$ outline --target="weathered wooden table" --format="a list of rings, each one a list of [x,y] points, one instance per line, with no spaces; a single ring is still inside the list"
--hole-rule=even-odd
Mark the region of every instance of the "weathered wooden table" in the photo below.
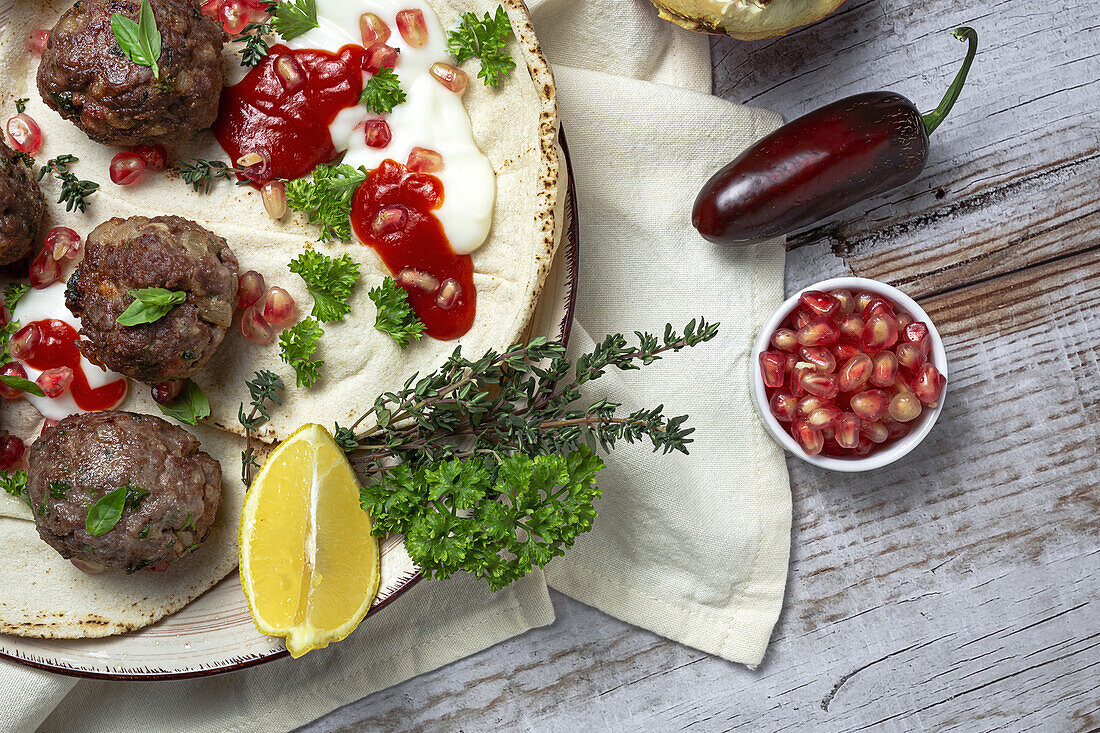
[[[764,664],[751,671],[638,630],[555,593],[557,623],[343,708],[303,730],[761,730],[1018,730],[1087,731],[1100,726],[1100,357],[1100,8],[1090,0],[953,2],[948,0],[850,0],[835,16],[785,37],[757,43],[713,42],[715,92],[729,100],[777,109],[789,119],[844,94],[887,88],[897,90],[930,110],[955,72],[964,50],[947,32],[958,25],[974,25],[982,36],[980,52],[962,101],[934,137],[929,166],[920,180],[789,240],[788,291],[828,276],[852,273],[891,282],[917,298],[937,323],[948,345],[952,382],[941,422],[921,447],[894,467],[867,476],[830,474],[789,458],[794,504],[793,550],[786,604]]]

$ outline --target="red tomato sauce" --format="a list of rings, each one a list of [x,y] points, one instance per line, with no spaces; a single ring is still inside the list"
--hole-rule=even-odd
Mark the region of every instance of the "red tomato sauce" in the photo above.
[[[411,172],[403,165],[392,160],[385,160],[358,189],[353,202],[352,223],[357,237],[375,250],[396,278],[404,268],[411,268],[430,275],[440,284],[451,278],[459,284],[461,292],[448,310],[437,304],[440,288],[430,291],[405,285],[409,303],[425,326],[425,334],[439,340],[455,339],[467,333],[473,324],[476,311],[476,292],[474,287],[472,258],[468,255],[458,255],[452,249],[441,224],[432,212],[442,204],[444,195],[442,182],[431,174]],[[380,210],[387,207],[400,207],[407,216],[405,225],[395,231],[378,235],[371,226]]]
[[[279,43],[240,83],[224,90],[221,99],[219,116],[214,126],[216,138],[233,162],[246,153],[263,152],[270,158],[270,169],[256,182],[261,184],[275,178],[291,180],[306,176],[318,165],[332,162],[338,157],[328,128],[341,110],[358,105],[363,88],[363,48],[355,45],[344,46],[338,54],[312,49],[293,50]],[[291,56],[306,79],[299,87],[289,90],[276,71],[281,56]]]
[[[125,396],[128,382],[123,378],[98,388],[91,388],[81,364],[81,355],[76,345],[78,334],[74,328],[64,321],[53,319],[47,319],[34,322],[41,334],[41,339],[30,358],[24,360],[27,365],[41,371],[59,367],[68,367],[73,370],[74,378],[70,388],[70,392],[77,406],[87,412],[107,410],[117,406]]]

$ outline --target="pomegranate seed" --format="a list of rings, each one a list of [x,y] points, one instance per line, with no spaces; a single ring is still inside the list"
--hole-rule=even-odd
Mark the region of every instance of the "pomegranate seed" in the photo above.
[[[382,237],[390,235],[400,231],[406,226],[408,218],[407,212],[404,207],[397,205],[393,205],[381,208],[372,221],[371,227],[374,235],[378,237]]]
[[[224,0],[205,0],[201,6],[201,12],[205,15],[213,20],[218,20],[218,15]]]
[[[107,569],[107,566],[100,563],[92,562],[76,558],[70,558],[70,562],[79,570],[87,574],[96,575],[104,573]]]
[[[466,72],[450,64],[442,62],[435,62],[430,68],[430,72],[437,81],[450,91],[456,94],[462,94],[468,86],[468,76]]]
[[[798,347],[797,337],[793,330],[785,328],[778,328],[772,335],[770,339],[770,344],[777,349],[786,352],[794,352]]]
[[[241,323],[241,332],[245,338],[258,344],[265,345],[271,343],[274,337],[274,331],[257,310],[256,304],[243,309]]]
[[[269,181],[261,187],[261,195],[265,210],[269,217],[275,220],[280,220],[286,215],[288,207],[285,184],[281,181],[276,180],[274,181]]]
[[[268,289],[264,302],[262,316],[263,320],[277,330],[291,325],[296,320],[296,305],[292,296],[285,289],[275,286]]]
[[[803,346],[809,346],[826,345],[836,343],[839,338],[839,331],[836,325],[828,321],[820,320],[807,325],[799,329],[796,335],[798,342]]]
[[[815,371],[803,373],[800,378],[800,382],[803,389],[808,393],[828,399],[834,399],[839,391],[838,381],[836,375],[826,374],[822,374]]]
[[[849,392],[857,390],[864,386],[872,376],[873,368],[872,358],[861,352],[853,356],[843,365],[838,373],[838,383],[840,391]]]
[[[35,383],[40,387],[47,397],[53,399],[61,396],[71,385],[75,376],[72,368],[65,366],[48,369],[41,373]]]
[[[865,321],[869,321],[874,314],[883,313],[894,317],[894,309],[890,302],[875,294],[861,310],[861,316]]]
[[[40,289],[45,288],[61,280],[60,264],[54,259],[52,249],[44,248],[33,260],[29,269],[29,281],[33,288]]]
[[[843,338],[830,347],[837,358],[838,362],[843,363],[847,361],[856,355],[863,353],[857,343],[849,339]]]
[[[411,46],[415,48],[422,48],[428,42],[428,31],[423,11],[416,9],[409,9],[398,12],[396,16],[397,27],[403,39]]]
[[[11,117],[7,122],[7,133],[15,150],[33,155],[37,153],[41,147],[42,141],[42,132],[36,121],[25,113],[20,113]]]
[[[806,420],[800,419],[793,422],[792,431],[793,436],[807,455],[813,456],[820,453],[824,445],[824,441],[822,433],[808,424]]]
[[[389,38],[391,34],[391,30],[387,24],[376,14],[367,12],[361,15],[359,20],[362,39],[364,47],[368,47],[374,43],[385,43]]]
[[[837,426],[844,414],[832,404],[828,404],[815,410],[806,417],[806,421],[811,427],[821,430]]]
[[[818,346],[816,347],[801,347],[800,352],[801,357],[806,361],[812,363],[817,371],[824,373],[831,373],[835,371],[837,362],[835,356],[825,347]]]
[[[842,336],[856,340],[861,338],[865,324],[862,318],[858,315],[853,313],[845,316],[838,326]]]
[[[132,147],[132,152],[142,157],[149,169],[158,172],[164,171],[167,167],[167,152],[164,146],[159,144],[153,145],[140,145]]]
[[[791,395],[783,392],[775,392],[769,401],[770,410],[777,420],[784,423],[789,423],[793,421],[797,414],[797,406],[799,401]]]
[[[859,441],[860,437],[861,421],[856,415],[850,412],[846,412],[841,415],[837,422],[835,430],[835,440],[840,447],[848,449],[855,448]]]
[[[915,320],[905,311],[901,311],[896,314],[896,319],[899,325],[899,330],[903,330],[905,328]]]
[[[410,171],[425,173],[435,173],[441,171],[443,167],[443,159],[440,153],[433,150],[418,147],[414,147],[408,156],[407,167]]]
[[[925,363],[918,370],[911,383],[913,392],[922,403],[928,406],[934,406],[938,403],[947,381],[932,363]]]
[[[910,428],[907,424],[896,421],[888,417],[884,417],[880,422],[887,429],[888,435],[888,439],[897,439],[906,436],[910,432]]]
[[[37,323],[31,323],[18,330],[10,339],[7,346],[9,355],[14,359],[25,362],[33,358],[42,339],[42,332]]]
[[[821,430],[824,441],[827,447],[831,443],[835,442],[835,430],[832,426]]]
[[[151,391],[152,397],[158,404],[165,405],[169,405],[176,401],[185,386],[186,380],[179,379],[162,382],[153,386]]]
[[[225,32],[231,36],[239,36],[248,24],[252,22],[252,10],[240,0],[224,0],[218,11],[218,19],[223,25]]]
[[[266,149],[261,148],[238,157],[236,165],[240,171],[240,175],[257,183],[267,182],[269,175],[271,158]]]
[[[862,419],[871,422],[878,420],[887,412],[890,400],[886,393],[877,389],[869,389],[852,395],[849,401],[849,406],[853,413]]]
[[[434,292],[439,289],[440,283],[438,279],[430,274],[413,268],[404,268],[398,274],[396,280],[399,285],[406,288],[415,288],[425,292]]]
[[[388,146],[392,139],[392,133],[389,125],[384,119],[376,118],[367,121],[364,126],[365,136],[365,141],[368,146],[374,148],[384,148]]]
[[[838,312],[841,304],[839,300],[831,295],[823,292],[810,290],[805,292],[800,296],[799,300],[802,306],[813,312],[817,317],[828,317],[832,316]]]
[[[123,152],[115,155],[110,164],[110,177],[113,183],[122,186],[129,186],[138,182],[147,167],[145,159],[140,155],[130,152]]]
[[[861,292],[856,295],[856,309],[861,313],[867,308],[875,296],[871,293]]]
[[[261,298],[265,291],[265,283],[263,275],[254,270],[249,270],[242,274],[239,279],[238,288],[238,308],[246,308],[254,304]]]
[[[40,429],[39,438],[49,429],[56,426],[60,421],[55,419],[49,418],[44,418],[42,428]]]
[[[277,57],[274,63],[275,72],[284,90],[289,93],[294,92],[305,84],[307,79],[304,71],[294,57],[286,54],[282,54]]]
[[[786,362],[788,357],[785,353],[777,351],[765,351],[760,354],[759,359],[762,377],[766,387],[777,388],[783,386],[785,373]]]
[[[927,357],[914,345],[907,342],[902,342],[896,346],[895,351],[900,366],[912,373],[916,373],[920,366],[927,362]]]
[[[889,437],[889,432],[883,423],[878,421],[863,421],[861,425],[861,434],[867,437],[872,443],[879,444],[885,442]]]
[[[848,289],[838,289],[829,293],[840,302],[839,315],[844,316],[853,313],[856,307],[856,303],[854,295]]]
[[[83,245],[80,235],[73,229],[66,227],[53,227],[47,234],[45,241],[45,249],[49,251],[54,259],[59,261],[64,259],[75,260],[82,255]]]
[[[19,465],[24,456],[26,451],[26,447],[22,439],[18,437],[10,435],[6,430],[0,433],[0,470],[9,470]]]
[[[874,446],[870,440],[864,436],[861,436],[859,442],[855,447],[850,449],[853,456],[859,457],[863,457],[870,454]]]
[[[30,31],[25,38],[25,48],[30,52],[36,56],[41,56],[47,45],[49,34],[48,30],[39,29]]]
[[[815,395],[808,394],[799,399],[796,404],[796,409],[799,416],[805,417],[811,414],[816,410],[821,408],[831,403]]]
[[[804,374],[814,372],[816,368],[811,364],[806,362],[798,361],[791,373],[790,378],[790,387],[792,395],[796,397],[801,398],[807,394],[801,383],[801,378]]]
[[[10,312],[4,303],[0,300],[0,328],[7,326],[11,321],[12,316]]]
[[[870,317],[866,323],[860,341],[863,350],[868,353],[877,353],[894,345],[898,339],[898,333],[897,324],[892,315],[879,312]]]
[[[376,43],[368,47],[363,57],[362,67],[366,71],[372,74],[376,74],[383,68],[394,68],[397,63],[399,55],[398,50],[383,43]]]
[[[435,304],[440,308],[444,310],[449,310],[455,307],[461,294],[461,287],[457,281],[449,278],[442,283],[438,294],[435,299]]]
[[[0,368],[0,375],[17,377],[27,379],[27,374],[22,364],[12,361]],[[9,400],[21,399],[24,395],[23,391],[10,386],[0,381],[0,397]]]
[[[930,331],[927,325],[922,322],[917,321],[906,326],[902,334],[904,341],[914,345],[926,356],[930,353],[931,347],[931,342]]]
[[[817,318],[812,312],[807,309],[799,306],[792,315],[792,319],[795,330],[799,330],[804,327],[814,322]]]
[[[880,387],[890,387],[897,381],[898,371],[898,360],[894,353],[887,351],[883,351],[876,355],[873,361],[874,367],[870,379],[871,384]]]
[[[891,418],[902,423],[907,423],[919,417],[922,411],[922,406],[920,401],[914,393],[910,392],[900,392],[894,395],[889,404],[888,413]]]

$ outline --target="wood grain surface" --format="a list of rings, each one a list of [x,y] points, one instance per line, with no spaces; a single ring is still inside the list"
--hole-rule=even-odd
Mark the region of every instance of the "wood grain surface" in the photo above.
[[[1100,8],[1091,1],[850,0],[835,16],[783,38],[746,44],[720,38],[712,44],[716,95],[781,111],[788,119],[847,94],[884,88],[897,90],[927,109],[934,107],[964,54],[948,31],[961,24],[977,27],[982,45],[967,88],[950,119],[935,133],[928,168],[918,181],[842,214],[789,240],[788,291],[831,275],[856,274],[891,282],[917,298],[938,324],[948,348],[953,381],[941,422],[919,449],[891,468],[866,476],[832,475],[788,458],[796,505],[787,603],[764,663],[754,671],[681,647],[554,594],[559,621],[446,668],[358,701],[302,729],[313,733],[367,730],[713,731],[1000,730],[1087,731],[1100,729],[1100,406],[1098,340],[1100,320]]]

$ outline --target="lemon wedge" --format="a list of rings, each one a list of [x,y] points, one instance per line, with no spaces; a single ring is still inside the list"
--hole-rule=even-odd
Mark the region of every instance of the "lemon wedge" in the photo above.
[[[254,623],[262,634],[283,637],[293,658],[345,638],[363,620],[379,590],[380,576],[378,539],[371,535],[371,520],[359,503],[359,485],[348,460],[324,427],[307,423],[272,451],[246,494],[239,528],[239,561],[241,583]]]

